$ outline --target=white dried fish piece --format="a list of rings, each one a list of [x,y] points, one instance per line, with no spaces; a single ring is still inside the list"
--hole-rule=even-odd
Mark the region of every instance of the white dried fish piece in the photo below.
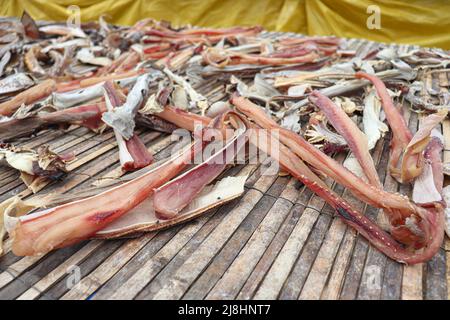
[[[36,151],[30,149],[14,147],[14,146],[7,144],[0,144],[0,163],[4,163],[10,167],[18,170],[24,183],[34,192],[36,191],[36,185],[43,182],[47,179],[57,179],[63,176],[66,173],[65,162],[70,159],[65,159],[52,151],[46,146],[42,146]]]
[[[449,162],[445,162],[444,164],[443,162],[443,174],[449,176],[450,176],[450,164]]]
[[[208,117],[213,118],[231,109],[231,104],[227,101],[217,101],[210,106],[206,114]]]
[[[355,104],[350,98],[346,97],[336,97],[332,99],[333,102],[344,110],[348,115],[352,115],[355,111],[360,111],[363,109]]]
[[[105,15],[103,13],[99,18],[99,24],[100,28],[99,33],[101,36],[106,37],[111,31],[111,29],[105,19]]]
[[[311,125],[312,129],[306,130],[305,135],[310,143],[316,143],[324,141],[333,144],[331,145],[342,146],[348,145],[344,138],[340,135],[328,129],[324,123],[320,122],[321,123]]]
[[[369,150],[373,149],[378,141],[385,133],[389,131],[388,126],[380,120],[381,106],[381,102],[378,97],[374,89],[371,89],[369,93],[366,97],[364,101],[363,120],[362,118],[363,124],[364,132],[367,137],[368,144]]]
[[[355,72],[354,68],[355,64],[354,63],[354,59],[358,59],[356,58],[352,59],[352,60],[339,63],[333,65],[329,67],[321,69],[321,72],[330,73],[338,73],[351,74]]]
[[[2,76],[4,72],[5,68],[9,62],[11,58],[11,53],[9,50],[5,52],[0,60],[0,76]],[[1,55],[1,50],[0,53]]]
[[[426,90],[425,85],[422,81],[415,81],[409,85],[408,91],[406,95],[405,94],[405,99],[414,107],[431,111],[437,111],[443,108],[450,110],[450,105],[447,103],[450,97],[447,92],[443,93],[428,90],[428,93],[437,95],[441,98],[440,100],[441,104],[436,104],[431,101],[427,95],[424,95],[424,91]]]
[[[417,75],[417,70],[413,69],[410,65],[403,61],[399,59],[394,59],[396,60],[391,60],[391,64],[398,70],[402,72],[400,74],[397,78],[409,81],[416,79]]]
[[[24,73],[17,73],[0,80],[0,95],[11,93],[29,88],[30,87],[35,83],[31,77]]]
[[[91,86],[84,88],[71,91],[58,93],[59,92],[54,92],[51,97],[51,100],[47,102],[60,109],[68,108],[103,96],[103,87],[104,81]],[[137,81],[138,76],[131,77],[126,78],[113,80],[114,82],[122,87],[127,87],[132,85]]]
[[[54,35],[66,36],[68,35],[80,38],[87,38],[86,34],[82,29],[78,27],[74,27],[63,25],[47,25],[39,28],[39,31],[45,33],[45,34]]]
[[[139,110],[139,113],[147,115],[150,114],[160,113],[160,112],[164,111],[164,106],[161,105],[157,100],[157,94],[151,94],[144,106],[144,107]]]
[[[246,84],[238,78],[236,76],[232,75],[230,78],[230,83],[232,84],[236,84],[236,89],[240,96],[245,96],[248,94],[249,90],[249,88],[247,84]]]
[[[144,53],[144,47],[140,44],[136,43],[132,45],[131,45],[130,49],[136,52],[142,57],[143,57]]]
[[[91,100],[101,97],[103,93],[102,88],[102,84],[100,83],[92,86],[67,92],[57,93],[59,92],[53,92],[52,97],[53,105],[58,108],[62,109],[71,107],[82,103]]]
[[[366,60],[363,60],[359,58],[355,58],[351,61],[353,61],[355,68],[356,68],[369,74],[375,74],[375,71],[370,62]]]
[[[189,109],[189,104],[188,97],[184,88],[179,85],[175,85],[172,92],[171,96],[172,104],[176,107],[180,109],[187,110]]]
[[[190,84],[194,86],[199,86],[207,81],[201,76],[203,68],[200,64],[201,63],[193,63],[189,62],[187,66],[185,71],[186,75],[189,79]],[[202,55],[194,56],[195,57],[200,57],[200,58],[202,62],[202,58],[201,56]]]
[[[190,101],[190,108],[198,107],[201,111],[203,116],[208,108],[208,103],[207,98],[197,92],[191,85],[191,84],[182,77],[173,73],[172,71],[167,68],[164,68],[163,71],[171,80],[182,87],[186,92],[189,97]]]
[[[413,50],[402,56],[400,58],[405,61],[413,64],[420,67],[421,69],[436,68],[446,68],[450,63],[450,56],[440,49],[423,49],[419,49]]]
[[[75,39],[72,39],[67,41],[61,42],[56,42],[47,46],[40,51],[43,53],[47,53],[52,50],[59,49],[64,49],[70,47],[77,47],[75,48],[82,47],[87,47],[91,44],[90,43],[88,39],[79,38]]]
[[[358,160],[354,155],[352,152],[344,161],[342,165],[354,174],[362,179],[367,182],[368,180]]]
[[[443,196],[438,189],[436,185],[438,183],[443,183],[443,179],[441,182],[435,180],[435,173],[433,172],[432,159],[425,156],[424,165],[423,169],[421,173],[414,181],[412,196],[412,200],[417,203],[425,203],[438,202],[442,200]],[[439,140],[439,147],[441,151],[444,144],[444,138],[441,132],[435,128],[430,132],[430,138]],[[432,140],[428,146],[431,146],[433,146],[433,142],[437,142]],[[428,148],[423,152],[427,153]]]
[[[31,175],[34,175],[33,167],[33,163],[35,163],[38,159],[37,154],[30,150],[16,150],[8,148],[0,147],[0,162],[5,162],[11,167],[20,171],[20,172],[24,172]]]
[[[310,84],[302,84],[300,85],[290,86],[287,92],[288,96],[297,97],[305,96],[304,95],[307,89],[311,88]]]
[[[134,117],[138,110],[141,106],[149,91],[149,87],[150,81],[154,78],[148,73],[138,77],[135,84],[128,95],[125,103],[121,106],[113,109],[114,110],[103,113],[102,120],[111,127],[115,129],[127,140],[133,136],[135,125]]]
[[[280,95],[280,92],[276,89],[263,78],[261,74],[256,74],[254,78],[254,83],[250,86],[249,90],[255,94],[258,95],[265,97],[270,98],[274,96]]]
[[[93,52],[94,51],[90,48],[82,48],[82,49],[78,51],[76,57],[79,61],[83,63],[101,66],[108,66],[112,64],[112,60],[106,57],[96,57]]]
[[[386,48],[378,52],[376,56],[378,59],[385,60],[389,61],[397,58],[398,57],[397,53],[393,48],[389,47],[390,48]]]
[[[262,39],[260,45],[261,49],[260,50],[261,54],[267,55],[271,54],[275,52],[275,49],[272,41],[268,39]]]
[[[283,117],[281,121],[281,126],[286,129],[291,130],[297,133],[299,133],[301,128],[300,123],[300,116],[297,114],[299,113],[293,113],[289,115]]]
[[[236,84],[236,89],[239,94],[240,95],[247,98],[256,99],[265,103],[267,108],[269,105],[272,105],[278,108],[279,107],[276,103],[271,100],[272,97],[280,95],[280,92],[277,90],[260,76],[255,76],[255,81],[253,85],[249,86],[242,81],[238,78],[236,76],[232,75],[230,79],[230,84]]]
[[[416,203],[428,203],[442,200],[442,196],[436,188],[433,176],[432,168],[430,163],[425,162],[422,173],[415,179],[413,189],[412,196],[412,200]]]
[[[27,213],[38,206],[38,203],[32,199],[24,201],[17,196],[4,200],[0,205],[0,255],[4,254],[3,253],[3,239],[5,238],[7,227],[11,230],[12,224],[17,223],[16,218],[23,215]],[[5,216],[7,217],[5,220]],[[9,223],[9,225],[6,224]]]

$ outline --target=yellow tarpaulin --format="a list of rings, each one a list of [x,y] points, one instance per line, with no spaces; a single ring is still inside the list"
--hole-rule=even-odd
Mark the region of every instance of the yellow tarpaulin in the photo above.
[[[189,24],[201,26],[224,27],[239,25],[261,25],[271,31],[289,31],[313,35],[335,35],[343,37],[364,38],[384,42],[406,43],[450,49],[450,1],[442,0],[313,0],[144,0],[106,0],[100,1],[88,0],[0,0],[0,16],[20,16],[25,8],[34,19],[41,20],[63,21],[74,14],[73,5],[80,7],[80,17],[83,22],[95,20],[102,14],[106,14],[110,23],[130,25],[140,19],[147,17],[167,20],[177,25]]]

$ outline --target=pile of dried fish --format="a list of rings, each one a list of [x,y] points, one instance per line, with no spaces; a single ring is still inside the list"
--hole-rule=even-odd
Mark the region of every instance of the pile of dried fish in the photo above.
[[[252,145],[281,164],[281,168],[303,183],[330,204],[342,220],[355,229],[383,253],[400,262],[411,264],[425,261],[434,256],[444,237],[447,189],[443,187],[442,136],[436,128],[446,118],[450,99],[447,90],[435,91],[429,82],[431,72],[445,72],[450,59],[446,52],[436,49],[421,49],[399,53],[381,46],[362,57],[335,37],[294,37],[266,38],[260,27],[237,27],[225,29],[173,28],[169,23],[145,19],[128,28],[108,24],[104,19],[77,27],[36,22],[25,13],[21,20],[3,18],[0,24],[0,141],[11,143],[0,146],[0,159],[23,174],[54,179],[63,177],[65,156],[55,154],[46,149],[36,152],[12,146],[21,139],[46,129],[65,129],[71,126],[83,126],[99,134],[112,129],[118,146],[118,156],[123,172],[134,171],[125,176],[126,182],[103,185],[75,196],[52,194],[26,199],[10,198],[1,205],[6,230],[13,239],[12,250],[16,255],[38,255],[89,238],[110,238],[163,228],[191,219],[210,209],[242,194],[246,177],[226,177],[213,183],[239,157],[245,161]],[[193,140],[167,159],[157,163],[136,133],[136,128],[170,133],[179,128],[189,131]],[[413,198],[384,191],[370,152],[390,130],[392,134],[390,149],[389,172],[399,183],[413,183]],[[381,210],[387,221],[383,228],[361,214],[323,182],[323,177],[331,178],[348,189],[358,199]],[[415,135],[410,131],[397,104],[406,100],[414,111],[427,114]],[[198,87],[209,82],[223,84],[224,93],[228,98],[214,103],[197,91]],[[346,151],[350,155],[342,165],[331,156]],[[277,149],[267,142],[274,139],[280,143]]]

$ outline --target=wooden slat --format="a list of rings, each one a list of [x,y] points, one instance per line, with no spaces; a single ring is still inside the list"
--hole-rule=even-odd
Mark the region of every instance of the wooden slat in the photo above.
[[[346,226],[342,220],[335,218],[325,238],[320,251],[314,262],[312,269],[309,274],[300,295],[300,299],[319,299],[335,258],[337,252],[345,232]]]
[[[317,210],[310,208],[306,208],[303,212],[295,228],[278,255],[276,259],[257,291],[254,297],[256,299],[276,299],[283,285],[286,280],[293,265],[301,250],[319,215]]]
[[[160,270],[164,261],[168,261],[179,252],[182,248],[208,220],[209,216],[204,216],[190,223],[179,231],[161,250],[150,259],[148,260],[122,285],[120,289],[113,292],[109,299],[132,299],[144,288],[147,283],[146,281],[150,281]]]
[[[204,298],[234,261],[238,254],[242,249],[253,233],[257,232],[257,227],[266,216],[273,208],[276,203],[276,199],[281,191],[280,186],[285,186],[287,182],[287,178],[277,178],[258,203],[240,225],[226,244],[218,253],[200,276],[183,297],[183,299],[190,299],[194,297]]]
[[[159,292],[155,295],[155,299],[162,299],[166,298],[171,299],[180,298],[189,286],[204,269],[208,263],[215,255],[253,208],[263,196],[263,192],[267,190],[276,178],[272,176],[262,176],[255,184],[254,188],[250,189],[240,200],[237,206],[228,214],[227,219],[222,221],[216,228],[199,247],[184,263],[176,272],[171,280],[163,286]]]
[[[48,274],[41,279],[30,288],[17,298],[19,300],[30,300],[39,297],[41,293],[45,291],[58,280],[67,274],[70,267],[76,265],[83,260],[97,248],[98,248],[102,241],[97,240],[95,241],[91,241],[79,251],[73,255],[68,259],[62,263]]]
[[[251,299],[255,293],[268,270],[292,232],[305,209],[304,205],[297,203],[296,202],[290,211],[287,217],[267,249],[253,270],[236,299]],[[299,197],[306,196],[306,203],[312,195],[310,191],[304,188],[302,190],[298,191]]]
[[[294,187],[292,183],[291,188],[287,188],[281,193],[280,198],[274,204],[239,254],[227,270],[208,295],[206,299],[232,299],[236,297],[248,277],[262,255],[269,245],[283,221],[293,207],[298,195],[298,194],[289,191]]]

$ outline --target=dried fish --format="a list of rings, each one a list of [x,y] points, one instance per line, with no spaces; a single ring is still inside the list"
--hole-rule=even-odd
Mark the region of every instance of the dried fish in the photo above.
[[[350,99],[351,98],[345,97],[334,97],[332,100],[334,103],[342,109],[343,109],[346,114],[351,115],[356,111],[362,111],[362,109],[361,107],[356,105],[357,104]]]
[[[229,102],[219,101],[218,101],[214,103],[209,107],[207,113],[206,111],[206,116],[213,118],[217,116],[230,110],[231,110],[231,106]]]
[[[381,185],[375,165],[369,152],[367,137],[361,132],[357,126],[347,115],[344,110],[336,105],[328,98],[317,91],[313,91],[309,96],[310,101],[322,110],[332,125],[336,130],[347,142],[350,149],[356,157],[370,183],[377,188],[381,188]]]
[[[234,177],[230,176],[222,179],[215,184],[206,186],[176,217],[166,220],[161,220],[157,218],[151,198],[145,200],[126,215],[113,222],[95,234],[95,238],[109,238],[120,237],[138,232],[146,232],[159,230],[165,228],[190,220],[215,207],[223,204],[242,195],[247,176],[238,176]]]
[[[364,132],[367,137],[368,146],[369,150],[374,148],[378,140],[386,134],[389,130],[388,126],[380,120],[381,107],[381,103],[377,96],[375,90],[370,90],[366,97],[364,101],[363,117],[362,122],[363,122]]]
[[[22,104],[30,104],[36,102],[41,99],[43,99],[50,95],[52,92],[56,90],[56,84],[54,80],[48,79],[20,93],[9,100],[0,104],[0,115],[9,116],[13,114]]]
[[[17,256],[34,255],[46,253],[56,248],[69,245],[92,236],[112,222],[125,214],[147,198],[152,193],[154,188],[161,185],[175,176],[185,167],[193,152],[198,148],[199,144],[195,145],[176,157],[181,161],[175,161],[171,159],[143,175],[128,182],[99,194],[85,199],[72,202],[17,218],[5,216],[5,225],[8,232],[13,237],[12,250]]]
[[[110,111],[105,112],[102,116],[102,120],[117,131],[122,136],[127,140],[132,137],[135,125],[134,117],[148,94],[150,82],[153,78],[150,74],[144,74],[137,79],[135,84],[128,95],[124,104],[119,107],[117,107]]]
[[[53,126],[68,126],[69,124],[80,125],[97,132],[101,132],[104,126],[104,124],[101,119],[101,114],[107,110],[104,102],[91,104],[78,106],[50,112],[45,112],[44,109],[48,106],[45,106],[20,117],[0,121],[0,135],[5,142],[12,140],[10,139],[21,137],[35,133],[39,130]]]
[[[127,77],[129,75],[118,75],[116,76],[103,78],[103,81],[97,82],[89,86],[83,88],[70,91],[58,92],[54,92],[52,96],[52,104],[58,108],[62,109],[70,107],[93,100],[99,98],[103,96],[103,89],[102,89],[104,81],[110,80],[114,79],[114,82],[122,87],[126,87],[134,84],[138,78],[137,76]],[[79,86],[77,83],[77,87]]]
[[[41,48],[41,52],[45,54],[52,50],[60,50],[65,49],[71,47],[78,48],[87,47],[91,44],[90,43],[88,39],[76,38],[77,39],[66,40],[68,41],[58,42],[56,41],[46,46],[42,49]]]
[[[344,81],[318,91],[324,95],[328,97],[332,97],[340,95],[363,88],[365,86],[369,83],[367,80],[355,79],[357,80],[352,80]],[[398,76],[402,73],[397,70],[388,70],[377,73],[376,76],[381,79],[391,79]],[[308,99],[305,98],[291,106],[287,113],[288,114],[295,112],[299,109],[304,106],[308,103]]]
[[[10,51],[6,51],[2,56],[0,60],[0,77],[3,76],[5,69],[6,66],[9,62],[11,58],[11,53]]]
[[[142,168],[150,164],[154,159],[138,136],[134,132],[130,139],[125,140],[114,127],[114,132],[119,148],[119,157],[122,168],[125,171],[130,171]],[[107,81],[104,85],[104,93],[106,106],[108,111],[111,112],[117,107],[122,104],[123,100],[119,95],[111,81]]]
[[[86,34],[81,28],[77,27],[70,26],[58,24],[50,24],[52,25],[48,25],[40,27],[39,30],[41,32],[48,35],[67,36],[71,36],[81,38],[87,38]]]
[[[38,39],[40,35],[39,34],[39,30],[35,22],[31,17],[26,11],[24,11],[21,18],[21,22],[24,28],[24,31],[25,35],[31,39]]]
[[[209,105],[207,100],[204,96],[200,94],[182,77],[173,73],[172,71],[167,68],[164,68],[163,72],[174,82],[182,87],[186,92],[189,97],[190,101],[190,108],[198,108],[201,112],[202,115],[204,115]]]
[[[443,238],[444,217],[442,204],[434,201],[432,207],[423,207],[410,201],[406,197],[386,192],[362,180],[344,168],[333,159],[328,157],[293,132],[279,127],[274,121],[267,117],[261,109],[242,97],[233,96],[232,102],[238,109],[267,130],[277,130],[280,137],[280,141],[288,147],[285,155],[267,150],[271,156],[278,160],[289,172],[329,203],[336,211],[338,215],[343,221],[356,229],[375,246],[384,253],[397,261],[410,264],[417,263],[430,259],[438,250]],[[325,185],[317,181],[317,177],[306,167],[296,168],[287,160],[295,156],[300,157],[314,167],[348,188],[358,198],[373,206],[383,208],[393,216],[390,222],[394,224],[390,235],[384,231],[377,225],[354,209]],[[411,251],[400,245],[397,240],[411,247],[424,249],[421,251]]]
[[[443,169],[441,157],[441,153],[443,148],[442,136],[435,134],[434,135],[425,150],[425,162],[423,171],[414,182],[412,198],[417,203],[428,203],[437,202],[442,200],[443,176]]]
[[[0,80],[0,95],[8,94],[23,90],[28,88],[34,85],[35,83],[33,79],[29,76],[27,74],[21,73],[17,73]]]
[[[26,52],[24,60],[26,65],[29,71],[37,76],[45,76],[46,74],[45,70],[44,69],[40,64],[38,60],[38,56],[42,53],[40,51],[41,49],[39,45],[34,45]]]
[[[178,128],[177,126],[164,120],[161,118],[151,114],[147,115],[142,114],[138,113],[135,120],[136,121],[136,125],[142,127],[150,129],[156,131],[167,133],[171,133]]]
[[[106,57],[96,57],[92,51],[92,49],[84,48],[83,48],[77,52],[76,58],[83,63],[101,66],[108,66],[112,64],[112,60]]]
[[[429,96],[423,94],[425,91],[425,84],[421,81],[415,81],[410,85],[408,87],[408,91],[405,98],[411,105],[419,110],[426,110],[435,112],[443,108],[449,109],[450,107],[448,103],[443,105],[433,103],[432,101],[429,101]]]
[[[323,146],[324,148],[328,145],[328,149],[332,145],[338,147],[336,148],[344,149],[347,147],[347,143],[343,137],[327,128],[323,122],[319,122],[319,123],[311,125],[312,129],[306,130],[304,134],[308,141],[309,142],[318,146]],[[283,127],[292,131],[296,132],[296,131],[282,125]]]
[[[17,170],[21,173],[21,178],[30,189],[35,193],[34,185],[37,183],[36,180],[40,181],[49,179],[54,180],[62,178],[66,173],[65,162],[73,157],[66,158],[51,151],[48,146],[40,146],[37,151],[29,149],[15,147],[11,145],[2,143],[4,144],[0,144],[0,161]]]
[[[393,138],[391,144],[390,159],[389,167],[392,176],[402,183],[411,181],[422,173],[423,165],[423,151],[429,142],[431,130],[445,118],[447,114],[447,110],[442,109],[437,113],[431,115],[423,121],[427,123],[413,137],[404,119],[397,108],[395,108],[383,82],[375,76],[359,72],[355,76],[368,79],[373,82],[380,98],[382,102],[382,106],[393,133]]]
[[[153,198],[153,203],[155,208],[156,216],[162,219],[171,219],[178,215],[180,211],[184,209],[203,188],[217,177],[235,157],[240,151],[245,144],[245,135],[247,128],[242,121],[240,126],[235,132],[234,137],[227,142],[225,146],[211,156],[202,163],[155,190]],[[228,114],[225,114],[221,117],[225,118]]]

